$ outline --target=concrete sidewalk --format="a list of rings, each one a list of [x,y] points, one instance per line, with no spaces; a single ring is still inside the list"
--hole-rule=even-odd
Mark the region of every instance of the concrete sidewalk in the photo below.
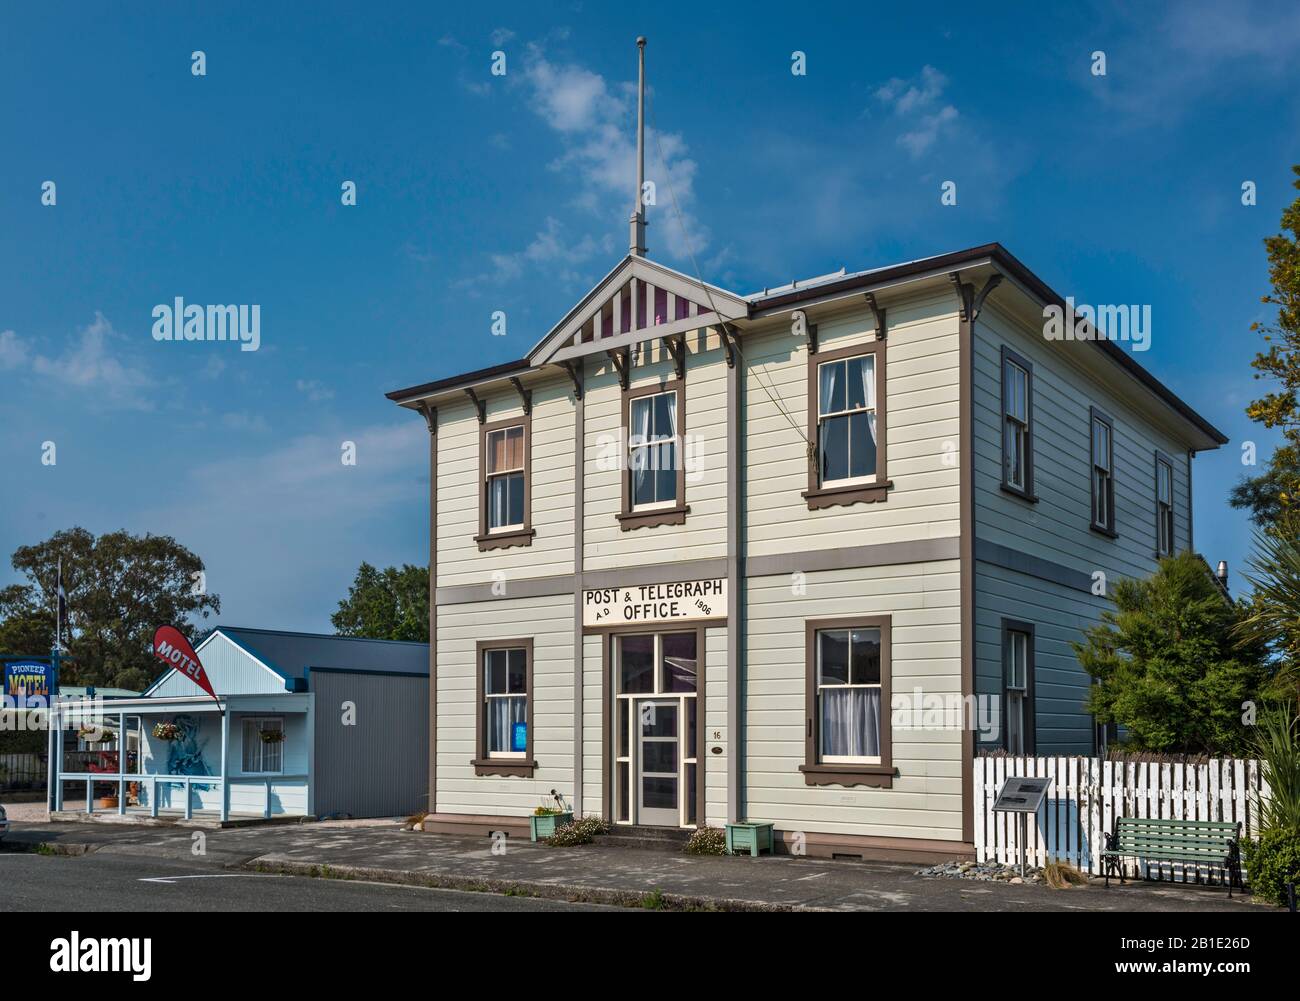
[[[494,854],[490,840],[409,832],[372,824],[319,824],[197,832],[183,829],[135,828],[116,825],[16,823],[2,846],[8,850],[42,850],[75,855],[93,851],[206,861],[211,866],[543,897],[551,899],[681,909],[778,911],[801,910],[864,911],[1255,911],[1269,909],[1237,894],[1230,901],[1222,888],[1144,882],[1056,891],[1043,887],[918,877],[913,865],[771,857],[698,857],[632,849],[587,846],[561,848],[510,840],[501,854]]]

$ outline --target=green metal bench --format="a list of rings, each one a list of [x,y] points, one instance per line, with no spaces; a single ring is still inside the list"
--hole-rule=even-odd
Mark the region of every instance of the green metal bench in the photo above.
[[[1226,874],[1229,898],[1234,885],[1242,886],[1239,845],[1241,822],[1180,820],[1169,818],[1154,819],[1123,817],[1116,820],[1115,832],[1105,835],[1106,847],[1102,853],[1107,889],[1112,872],[1117,874],[1122,884],[1125,877],[1123,859],[1129,856],[1148,863],[1182,863],[1220,869]]]

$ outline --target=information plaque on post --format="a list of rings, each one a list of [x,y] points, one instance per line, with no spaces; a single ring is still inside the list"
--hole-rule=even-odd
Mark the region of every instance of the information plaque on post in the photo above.
[[[1052,778],[1028,776],[1015,776],[1007,779],[999,792],[992,811],[1019,814],[1018,835],[1021,879],[1025,877],[1025,857],[1027,834],[1027,819],[1029,815],[1036,814],[1052,782]]]

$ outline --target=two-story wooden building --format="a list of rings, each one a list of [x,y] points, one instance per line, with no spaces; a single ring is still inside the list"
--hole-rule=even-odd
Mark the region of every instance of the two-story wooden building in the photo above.
[[[1227,439],[1110,340],[1045,337],[1044,308],[1064,301],[997,243],[867,272],[837,274],[745,296],[709,286],[632,252],[522,359],[388,394],[425,417],[430,433],[430,831],[519,831],[550,790],[616,824],[691,827],[740,819],[773,821],[783,844],[813,853],[923,859],[960,856],[972,847],[972,759],[981,746],[1044,754],[1091,752],[1095,727],[1083,708],[1088,682],[1070,647],[1099,616],[1115,578],[1153,572],[1158,555],[1192,546],[1192,456]]]

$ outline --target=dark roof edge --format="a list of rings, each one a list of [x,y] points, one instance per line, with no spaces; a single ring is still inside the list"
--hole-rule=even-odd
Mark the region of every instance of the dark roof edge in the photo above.
[[[1065,300],[999,243],[992,243],[850,277],[838,282],[832,282],[756,300],[753,305],[766,309],[785,306],[835,293],[878,284],[899,278],[961,265],[985,257],[990,258],[1046,303],[1054,304],[1064,309]],[[1208,437],[1222,445],[1230,440],[1113,341],[1099,339],[1091,342],[1135,379]]]
[[[386,398],[395,402],[400,403],[422,396],[491,378],[524,372],[532,367],[526,358],[489,367],[415,386],[386,393]]]
[[[1004,269],[1042,301],[1065,308],[1065,300],[999,243],[995,242],[847,277],[843,279],[750,301],[750,310],[779,308],[841,292],[883,284],[901,278],[962,266],[986,257]],[[1090,342],[1178,414],[1219,445],[1227,444],[1229,439],[1113,341],[1100,339]],[[492,378],[521,373],[532,368],[529,359],[525,358],[384,394],[396,403]]]

